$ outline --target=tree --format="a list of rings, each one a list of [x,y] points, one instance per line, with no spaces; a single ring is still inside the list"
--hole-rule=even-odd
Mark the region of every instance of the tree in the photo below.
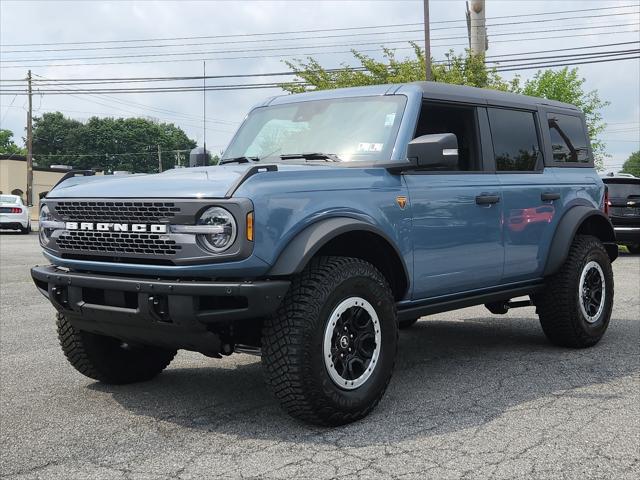
[[[583,87],[586,79],[578,77],[578,69],[544,70],[538,71],[533,78],[521,84],[519,77],[509,82],[503,79],[494,68],[486,67],[483,55],[474,55],[468,51],[464,54],[457,55],[450,51],[443,62],[432,62],[432,77],[434,81],[462,85],[508,91],[560,101],[576,105],[584,111],[594,153],[597,168],[602,170],[605,154],[605,145],[600,136],[606,126],[602,119],[601,109],[610,103],[601,100],[596,90],[586,92]],[[309,57],[305,60],[284,61],[304,84],[295,85],[285,83],[282,88],[291,93],[366,85],[423,81],[425,77],[424,51],[412,42],[413,55],[405,59],[397,59],[393,49],[382,48],[383,61],[378,61],[352,49],[352,53],[362,66],[355,68],[344,65],[340,69],[326,70],[315,58]]]
[[[531,80],[526,81],[521,88],[517,79],[513,84],[512,91],[522,94],[550,99],[572,104],[578,107],[584,112],[597,168],[601,171],[604,167],[603,160],[607,157],[605,144],[599,137],[606,127],[602,118],[601,109],[610,103],[600,99],[597,90],[586,92],[583,87],[586,79],[579,77],[577,68],[570,69],[566,67],[560,70],[550,70],[538,71]]]
[[[142,118],[104,118],[92,117],[85,123],[65,117],[61,112],[53,112],[34,118],[34,138],[33,149],[39,165],[66,164],[75,168],[86,169],[99,167],[108,170],[125,170],[135,172],[158,172],[158,144],[162,152],[163,169],[173,167],[175,159],[174,151],[181,150],[188,151],[196,146],[196,142],[190,139],[183,130],[172,124],[160,123]]]
[[[304,81],[305,85],[282,84],[282,88],[291,93],[299,93],[311,90],[319,90],[368,85],[412,82],[425,80],[425,53],[417,44],[410,42],[413,49],[413,57],[397,60],[394,49],[382,48],[384,61],[378,61],[355,50],[351,50],[354,56],[362,65],[356,69],[345,65],[341,68],[334,70],[325,70],[318,61],[311,57],[304,60],[284,61],[295,73],[298,80]],[[510,84],[502,80],[494,68],[486,68],[483,56],[470,54],[456,55],[451,51],[446,54],[446,61],[437,63],[432,61],[432,77],[434,81],[502,90],[509,90]]]
[[[13,131],[6,129],[0,129],[0,154],[5,154],[22,155],[26,154],[26,149],[18,146],[13,140]]]
[[[640,177],[640,150],[632,153],[629,157],[624,163],[621,172],[631,174],[637,177]]]

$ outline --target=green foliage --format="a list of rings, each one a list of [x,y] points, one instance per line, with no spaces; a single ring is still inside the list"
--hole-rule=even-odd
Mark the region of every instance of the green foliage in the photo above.
[[[537,72],[535,76],[522,85],[518,76],[509,83],[501,77],[494,68],[487,68],[482,55],[473,55],[468,50],[465,54],[457,55],[449,51],[444,62],[432,63],[432,75],[433,81],[507,91],[546,98],[576,105],[584,111],[594,153],[597,168],[603,169],[603,160],[606,156],[605,145],[600,137],[606,125],[602,120],[601,109],[610,103],[601,100],[596,90],[586,92],[583,87],[585,79],[578,77],[578,69],[545,70]],[[304,81],[307,85],[282,85],[283,89],[291,93],[300,93],[305,91],[369,85],[423,81],[425,77],[424,51],[412,42],[413,54],[410,58],[397,59],[393,49],[382,48],[383,60],[379,61],[352,49],[352,53],[361,65],[357,71],[345,65],[339,69],[328,72],[315,58],[309,57],[305,60],[284,61],[296,74],[296,80]]]
[[[142,118],[104,118],[92,117],[85,123],[65,117],[61,112],[53,112],[34,118],[34,132],[33,151],[39,165],[64,164],[82,169],[101,168],[107,171],[122,170],[151,173],[158,171],[158,144],[161,148],[163,169],[174,167],[176,159],[173,150],[190,150],[197,144],[187,136],[182,129],[172,124],[158,123]],[[186,156],[188,163],[188,152],[183,152]]]
[[[346,65],[339,69],[327,72],[315,58],[309,57],[305,60],[284,61],[296,74],[298,80],[303,81],[309,85],[282,85],[283,89],[291,93],[299,93],[310,90],[321,90],[357,86],[425,81],[425,69],[424,52],[417,44],[410,42],[413,48],[414,57],[398,60],[393,49],[382,47],[383,61],[378,61],[353,49],[352,54],[362,65],[357,71]],[[509,89],[510,84],[502,80],[495,70],[485,66],[483,56],[470,54],[456,55],[451,51],[446,54],[446,62],[432,64],[432,76],[434,81],[448,83],[503,90]]]
[[[26,149],[18,146],[13,140],[13,131],[6,129],[0,129],[0,154],[26,155]]]
[[[586,92],[583,87],[586,79],[579,77],[577,68],[570,69],[566,67],[560,70],[550,70],[538,71],[532,79],[526,81],[522,87],[517,80],[513,83],[512,92],[550,99],[572,104],[580,108],[584,113],[597,167],[599,170],[603,169],[603,159],[607,157],[605,144],[599,137],[606,127],[602,118],[601,109],[610,103],[600,99],[598,92],[594,90]]]
[[[623,165],[621,172],[631,174],[637,177],[640,177],[640,151],[635,151],[637,152],[633,152]]]

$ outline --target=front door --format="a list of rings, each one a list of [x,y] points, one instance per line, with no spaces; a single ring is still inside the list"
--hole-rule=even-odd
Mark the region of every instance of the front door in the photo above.
[[[485,171],[486,157],[491,156],[490,137],[486,109],[474,106],[431,102],[427,101],[423,104],[416,131],[416,136],[439,133],[455,133],[458,143],[458,164],[454,171],[421,171],[407,172],[404,177],[408,189],[413,218],[414,274],[413,299],[420,299],[494,286],[499,283],[502,274],[504,250],[502,242],[502,195],[496,173]]]

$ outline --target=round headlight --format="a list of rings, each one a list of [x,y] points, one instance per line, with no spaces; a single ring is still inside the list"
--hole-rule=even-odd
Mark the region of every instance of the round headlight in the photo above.
[[[41,246],[46,246],[49,242],[51,234],[53,230],[49,228],[43,228],[43,222],[51,220],[50,211],[46,204],[43,204],[40,209],[39,220],[39,238]]]
[[[231,246],[235,240],[237,232],[237,227],[236,222],[232,214],[224,208],[218,207],[211,207],[202,214],[199,219],[196,225],[211,227],[211,233],[203,234],[199,234],[198,237],[204,247],[209,250],[215,253],[219,253],[225,250]]]

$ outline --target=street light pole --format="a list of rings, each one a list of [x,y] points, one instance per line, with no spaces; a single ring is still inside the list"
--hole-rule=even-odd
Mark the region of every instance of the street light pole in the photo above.
[[[26,202],[28,206],[33,205],[33,156],[32,145],[33,141],[32,124],[32,77],[31,70],[29,69],[27,78],[28,84],[28,102],[27,125],[27,183]]]
[[[424,24],[425,46],[425,79],[428,81],[432,81],[431,62],[430,33],[429,6],[429,0],[423,0],[424,12]]]

